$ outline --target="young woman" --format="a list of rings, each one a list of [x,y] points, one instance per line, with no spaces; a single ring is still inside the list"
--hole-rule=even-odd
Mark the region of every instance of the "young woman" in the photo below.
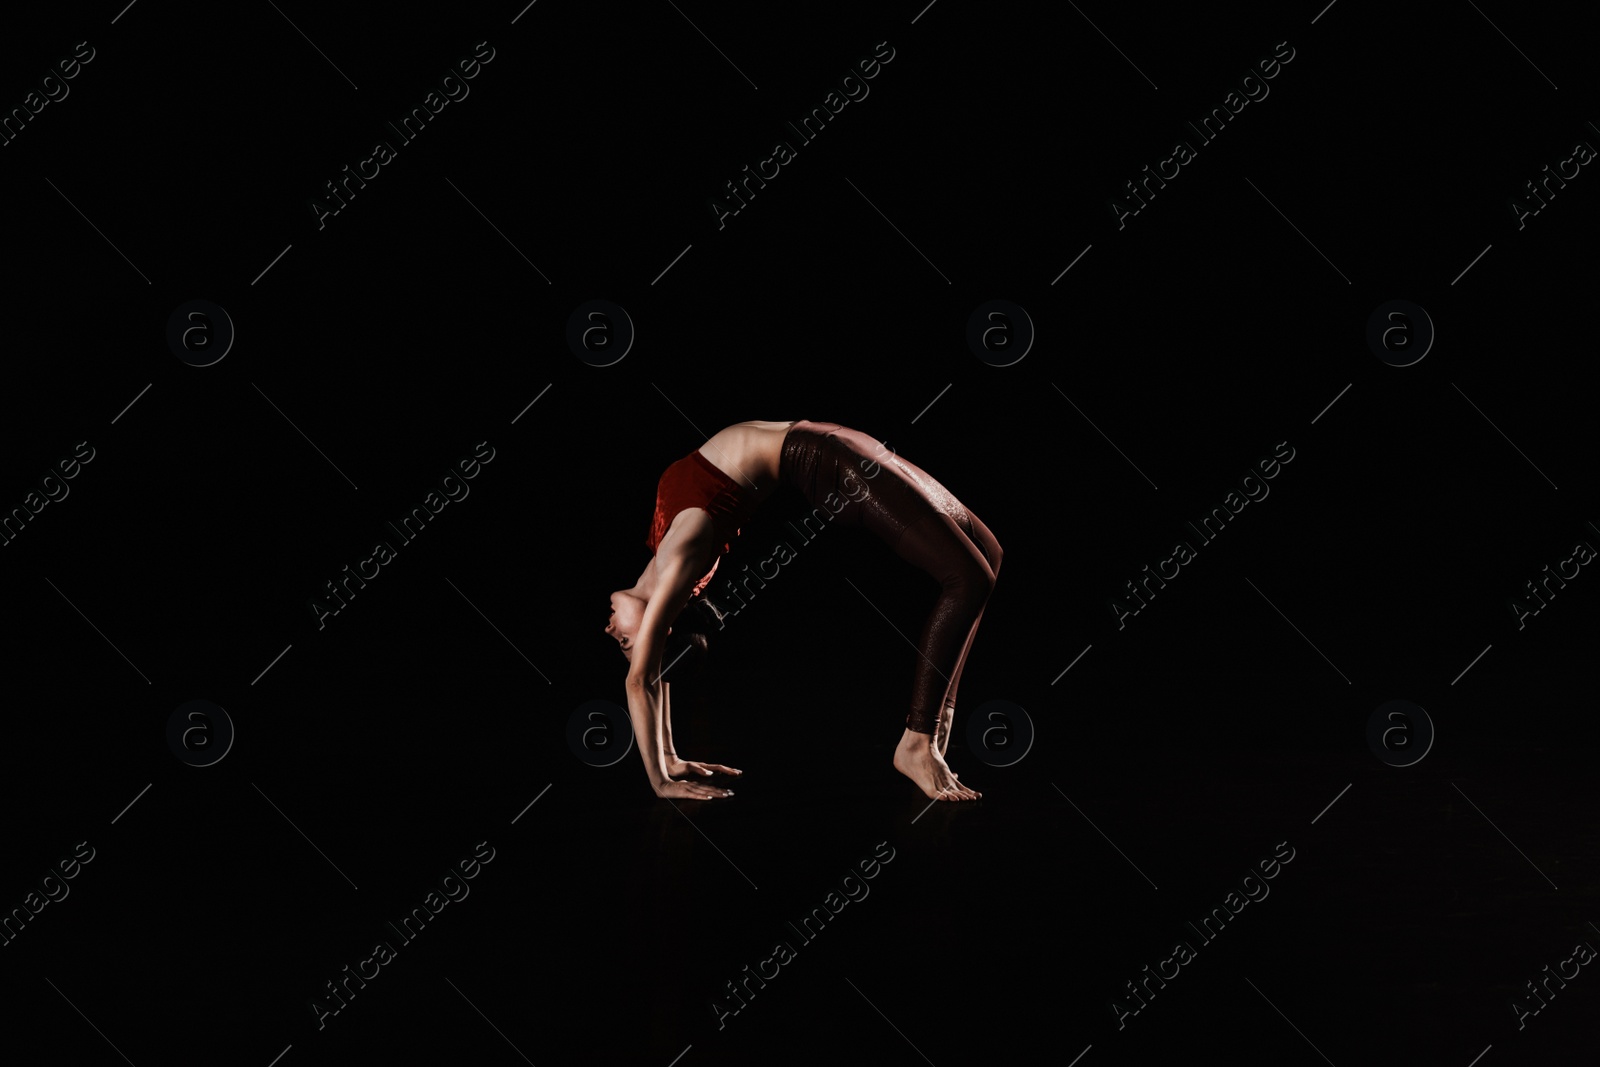
[[[706,799],[732,796],[734,791],[694,780],[717,773],[739,776],[740,769],[679,758],[672,741],[669,684],[663,679],[666,638],[672,623],[693,598],[702,594],[739,529],[781,482],[796,488],[814,507],[813,517],[825,524],[863,527],[940,584],[940,594],[920,633],[910,708],[892,764],[934,800],[974,800],[982,794],[961,784],[945,762],[960,677],[1002,560],[1001,546],[987,527],[937,480],[863,433],[830,422],[789,422],[742,422],[720,430],[698,449],[668,467],[659,481],[653,522],[646,544],[655,554],[633,587],[610,594],[611,613],[605,632],[617,641],[630,666],[625,689],[634,733],[652,788],[661,797]]]

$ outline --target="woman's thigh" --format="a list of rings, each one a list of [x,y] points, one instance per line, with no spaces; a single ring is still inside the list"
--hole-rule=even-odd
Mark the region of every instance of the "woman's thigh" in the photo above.
[[[858,520],[893,547],[906,528],[933,513],[947,516],[963,528],[967,525],[967,511],[958,498],[933,476],[914,463],[896,454],[866,434],[842,426],[828,434],[832,447],[842,450],[841,465],[846,463],[857,471],[853,484],[845,488],[854,490],[853,503],[859,507]]]

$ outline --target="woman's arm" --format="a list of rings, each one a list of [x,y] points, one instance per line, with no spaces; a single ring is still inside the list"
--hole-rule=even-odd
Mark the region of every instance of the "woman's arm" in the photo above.
[[[665,749],[666,764],[669,775],[676,778],[692,773],[708,777],[716,772],[735,776],[743,775],[741,770],[725,765],[684,760],[677,755],[672,738],[670,689],[670,683],[663,681],[663,693]]]
[[[671,704],[670,698],[671,690],[670,683],[662,680],[662,689],[664,738],[664,754],[669,767],[678,760],[672,735]]]
[[[693,782],[675,781],[671,776],[667,684],[660,676],[666,633],[670,623],[692,589],[694,578],[680,553],[668,560],[658,559],[657,586],[648,603],[632,650],[629,673],[625,685],[629,714],[649,782],[658,796],[707,799],[731,795],[730,791]]]

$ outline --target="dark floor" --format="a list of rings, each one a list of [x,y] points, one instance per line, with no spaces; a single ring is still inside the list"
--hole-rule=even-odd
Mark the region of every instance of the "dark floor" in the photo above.
[[[811,758],[778,749],[714,753],[747,768],[731,801],[670,803],[649,797],[635,761],[470,794],[416,796],[391,815],[334,781],[272,782],[273,802],[290,804],[296,824],[328,826],[338,805],[366,838],[315,835],[320,856],[265,805],[243,806],[225,821],[197,811],[195,838],[155,828],[184,816],[179,784],[146,796],[117,828],[105,827],[71,897],[45,910],[7,951],[19,1002],[53,1013],[55,994],[18,978],[36,968],[130,1055],[153,1003],[183,1014],[196,1042],[264,1063],[292,1043],[300,1062],[374,1062],[428,1047],[472,1063],[535,1062],[671,1063],[744,1062],[1066,1062],[1143,1064],[1175,1053],[1259,1064],[1468,1063],[1491,1045],[1494,1064],[1591,1063],[1598,981],[1581,972],[1519,1030],[1510,1001],[1596,931],[1595,782],[1584,756],[1554,752],[1431,756],[1412,768],[1388,768],[1369,756],[1276,751],[1086,752],[1051,765],[1031,759],[1001,770],[953,750],[951,763],[986,794],[979,804],[929,804],[890,768],[888,746],[860,744]],[[389,928],[482,839],[494,850],[461,898],[408,945]],[[385,938],[397,955],[319,1031],[309,1000]],[[1208,943],[1193,930],[1253,869],[1284,855],[1271,880],[1243,883],[1256,897]],[[1183,941],[1194,953],[1141,1011],[1125,990]],[[840,911],[821,927],[796,928],[829,902]],[[878,856],[871,880],[845,877]],[[177,908],[193,917],[179,925],[156,920]],[[725,983],[749,981],[742,1008]]]

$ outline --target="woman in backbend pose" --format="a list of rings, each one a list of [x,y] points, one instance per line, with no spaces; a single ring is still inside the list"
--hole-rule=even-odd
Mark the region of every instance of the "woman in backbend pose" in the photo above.
[[[724,765],[683,760],[672,743],[668,684],[660,675],[668,628],[692,599],[703,592],[740,527],[781,482],[796,488],[828,523],[863,527],[940,584],[941,592],[921,631],[910,708],[892,764],[932,798],[970,801],[982,795],[960,783],[945,761],[959,679],[1002,560],[1001,546],[987,527],[932,476],[893,452],[880,464],[885,449],[869,436],[835,423],[804,421],[744,422],[723,428],[698,449],[669,466],[659,481],[655,514],[646,544],[655,554],[633,587],[610,594],[611,614],[605,632],[618,642],[630,665],[625,688],[631,720],[650,782],[658,796],[703,799],[731,796],[733,791],[684,777],[743,773]]]

